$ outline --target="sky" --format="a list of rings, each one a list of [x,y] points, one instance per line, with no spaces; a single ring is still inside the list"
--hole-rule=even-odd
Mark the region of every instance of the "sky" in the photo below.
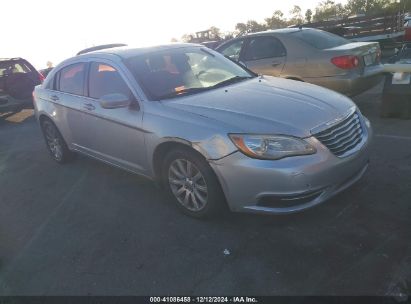
[[[45,68],[47,61],[52,61],[55,65],[65,59],[73,56],[82,49],[96,45],[111,43],[124,43],[135,47],[169,43],[172,38],[180,39],[183,34],[204,30],[215,25],[223,31],[233,31],[237,22],[245,22],[251,19],[262,22],[266,17],[270,17],[275,10],[282,10],[286,16],[294,4],[300,6],[303,13],[309,8],[314,9],[320,0],[260,0],[256,1],[230,0],[150,0],[143,1],[111,0],[92,1],[88,0],[0,0],[0,11],[8,13],[2,13],[1,24],[0,57],[22,57],[28,60],[38,69]],[[335,1],[345,3],[346,0]]]

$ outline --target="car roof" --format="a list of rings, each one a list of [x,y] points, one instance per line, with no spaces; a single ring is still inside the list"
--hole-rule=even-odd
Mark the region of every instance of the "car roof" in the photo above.
[[[286,33],[295,32],[303,29],[295,28],[284,28],[280,29],[268,30],[259,32],[251,33],[247,34],[247,36],[252,35],[264,34],[277,33]]]
[[[15,61],[24,60],[23,58],[19,57],[15,57],[13,58],[0,58],[0,61]]]
[[[318,30],[319,29],[307,28],[291,27],[293,28],[285,28],[270,30],[262,31],[260,32],[248,33],[242,36],[239,36],[235,38],[230,39],[226,41],[225,41],[216,47],[216,50],[234,41],[240,40],[249,37],[257,36],[261,36],[273,34],[286,35],[284,34],[294,33],[299,31],[312,30]]]
[[[292,33],[300,31],[311,30],[316,30],[318,29],[306,28],[301,28],[295,27],[297,28],[286,28],[270,30],[263,31],[259,32],[249,33],[245,36],[251,36],[269,34],[285,34]]]
[[[126,46],[122,47],[117,47],[100,50],[90,52],[76,56],[76,57],[80,57],[92,55],[99,55],[97,54],[106,55],[116,55],[126,59],[129,58],[140,55],[154,52],[158,51],[188,47],[205,47],[199,44],[185,43],[173,43],[171,44],[167,44],[155,46],[145,47],[140,47],[138,48]]]

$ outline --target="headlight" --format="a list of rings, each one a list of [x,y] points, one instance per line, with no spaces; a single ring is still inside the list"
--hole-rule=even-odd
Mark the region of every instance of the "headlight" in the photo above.
[[[316,149],[304,140],[292,137],[279,135],[260,135],[238,134],[229,134],[229,136],[233,142],[241,152],[250,157],[261,159],[270,159],[275,160],[290,156],[307,155],[316,153]]]

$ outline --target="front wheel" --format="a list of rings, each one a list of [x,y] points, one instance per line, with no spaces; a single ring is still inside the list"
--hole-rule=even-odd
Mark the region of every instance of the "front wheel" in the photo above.
[[[73,156],[73,152],[69,150],[63,138],[55,125],[50,120],[46,119],[41,122],[41,128],[49,151],[53,159],[57,162],[62,164],[72,160]]]
[[[162,172],[163,182],[168,192],[173,198],[178,207],[186,214],[198,218],[203,218],[212,216],[222,211],[224,204],[224,196],[219,183],[213,171],[207,162],[200,155],[185,149],[179,149],[171,152],[165,158]]]

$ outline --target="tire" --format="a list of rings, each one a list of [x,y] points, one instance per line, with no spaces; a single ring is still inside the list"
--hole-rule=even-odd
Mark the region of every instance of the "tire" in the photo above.
[[[62,164],[66,163],[74,159],[74,153],[69,150],[66,143],[55,125],[52,121],[48,119],[44,119],[41,123],[41,127],[46,144],[51,156],[57,163]]]
[[[182,211],[187,215],[197,218],[203,218],[214,217],[224,211],[226,205],[224,195],[218,180],[213,171],[205,159],[196,153],[187,149],[179,148],[168,153],[164,159],[162,169],[162,182],[168,194]]]

